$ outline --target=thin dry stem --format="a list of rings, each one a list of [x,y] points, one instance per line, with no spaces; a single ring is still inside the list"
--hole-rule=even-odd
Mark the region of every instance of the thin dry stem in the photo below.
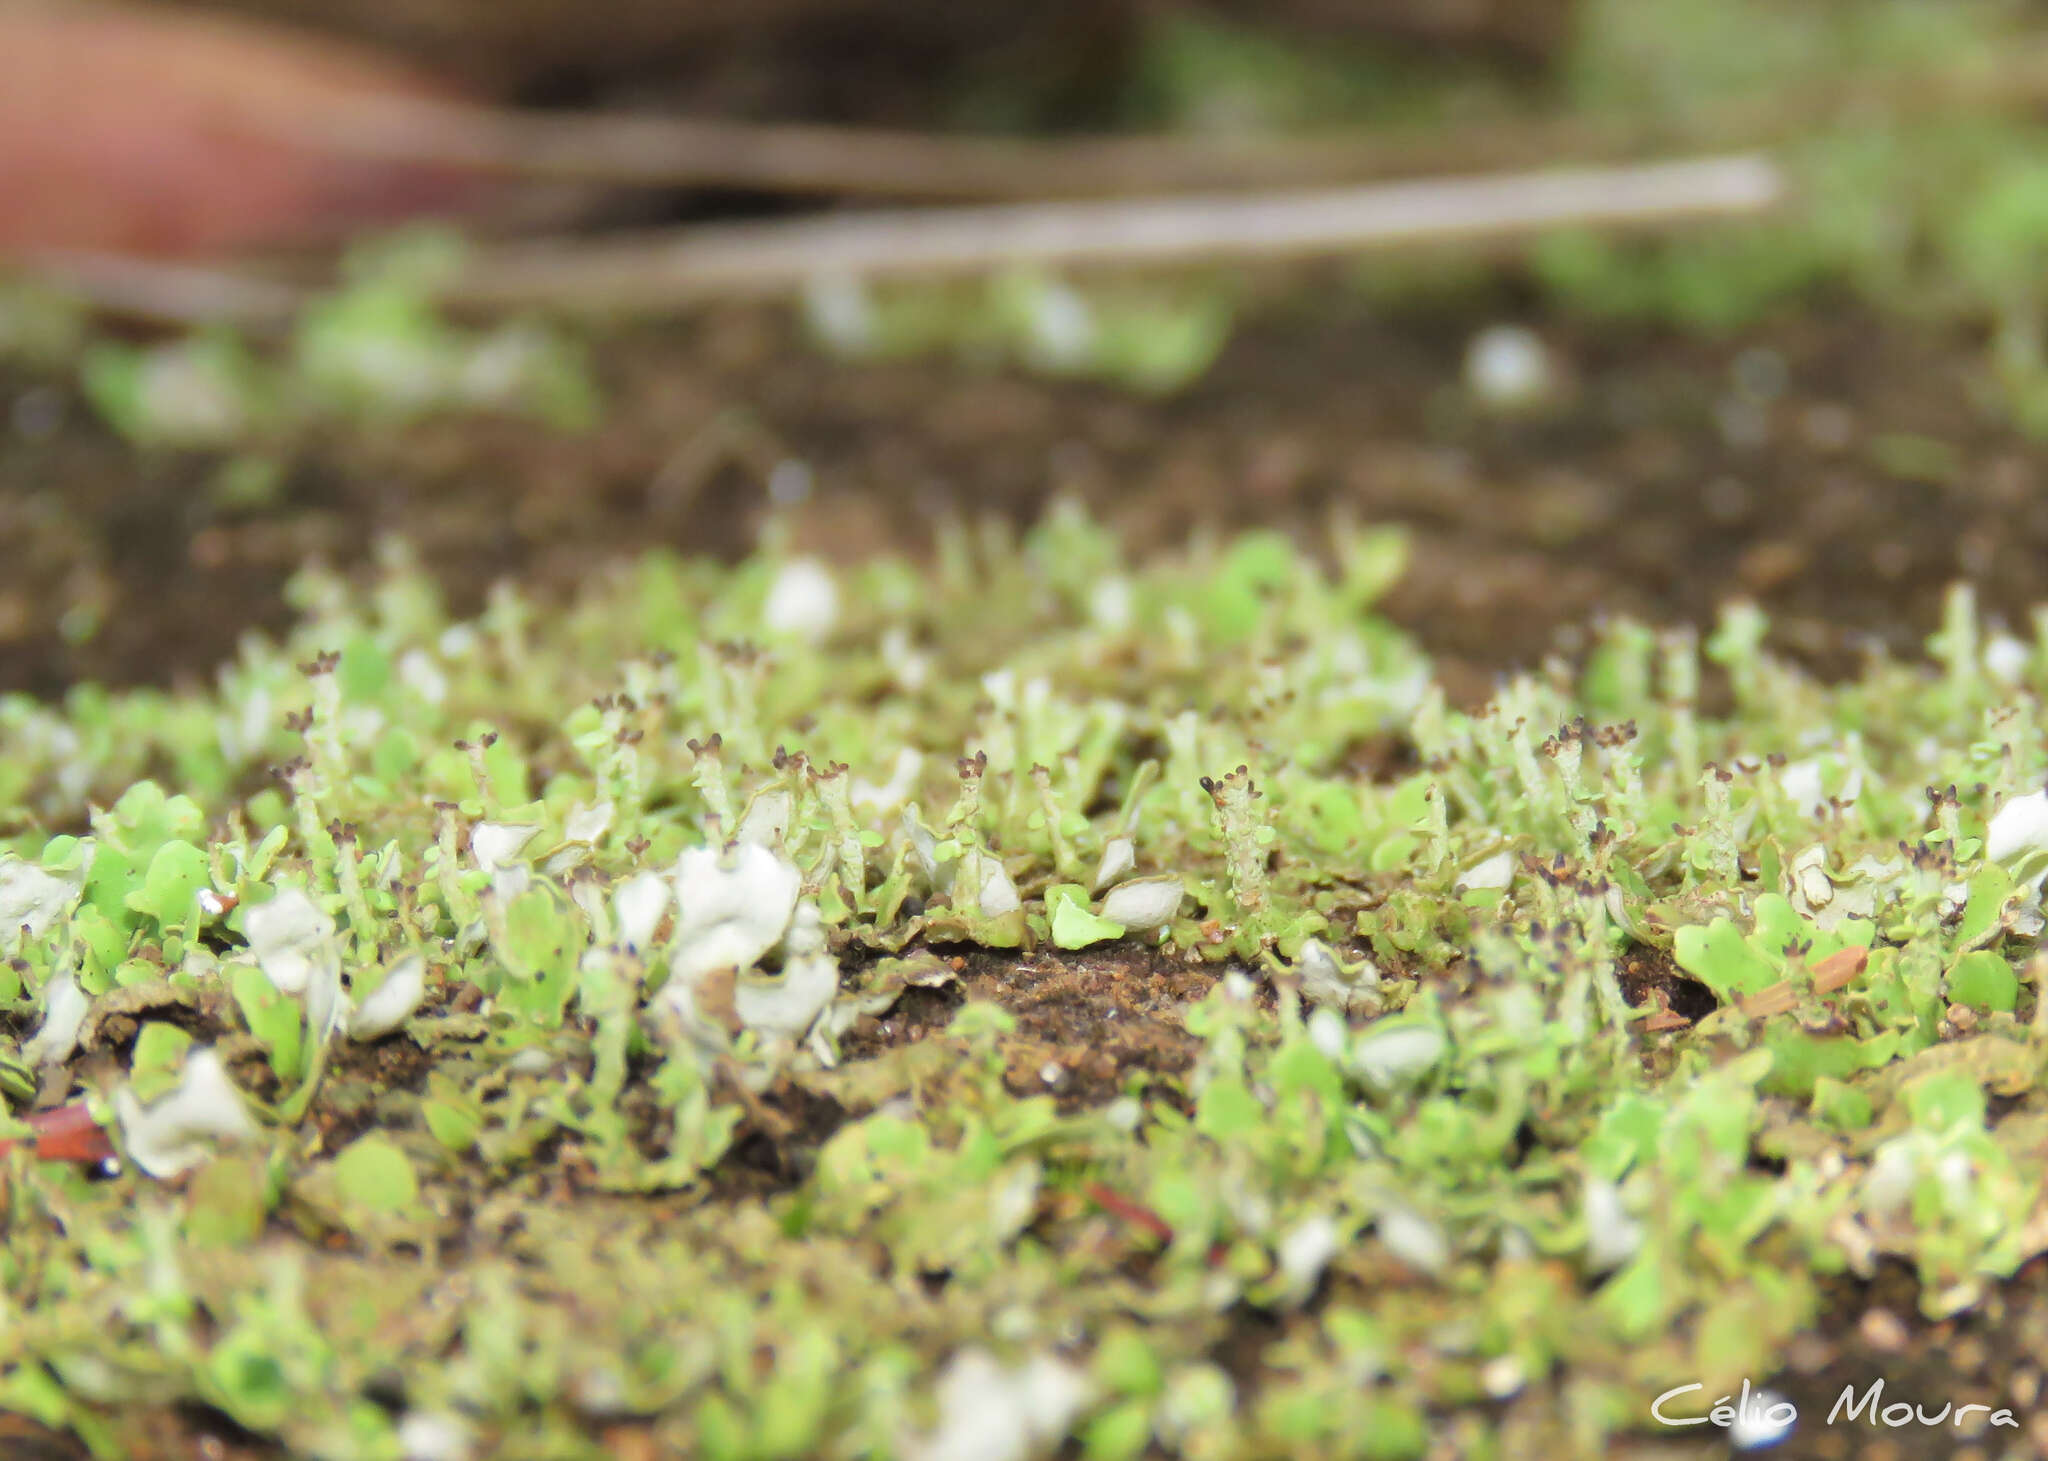
[[[605,311],[659,310],[709,299],[784,294],[821,278],[931,277],[1018,267],[1160,266],[1337,254],[1373,249],[1512,239],[1562,227],[1644,227],[1760,212],[1780,202],[1786,188],[1780,170],[1764,156],[1742,155],[1624,168],[1563,170],[1500,177],[1440,180],[1302,192],[882,211],[762,223],[702,226],[601,241],[540,241],[481,250],[446,293],[450,302],[485,307],[542,306]]]
[[[460,275],[438,287],[444,303],[476,308],[658,313],[717,299],[793,293],[820,279],[947,276],[1017,267],[1159,266],[1286,258],[1517,239],[1560,227],[1647,228],[1757,213],[1781,201],[1786,185],[1778,167],[1761,155],[1737,155],[1631,167],[1560,170],[1482,178],[1446,179],[1301,192],[892,210],[756,223],[705,225],[600,239],[564,238],[479,246]],[[277,323],[304,302],[302,289],[241,271],[96,255],[70,255],[43,260],[45,274],[111,313],[167,322]]]

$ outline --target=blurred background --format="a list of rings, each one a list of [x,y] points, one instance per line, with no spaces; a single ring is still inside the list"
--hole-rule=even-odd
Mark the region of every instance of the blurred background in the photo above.
[[[313,559],[366,575],[384,553],[414,552],[466,609],[507,576],[546,597],[651,544],[737,555],[770,524],[827,554],[920,549],[942,515],[1032,518],[1054,494],[1078,495],[1141,545],[1256,522],[1314,541],[1333,511],[1408,527],[1416,565],[1391,606],[1476,697],[1498,669],[1563,648],[1591,614],[1698,620],[1736,594],[1763,601],[1789,649],[1826,668],[1874,641],[1912,647],[1952,577],[1978,579],[1994,612],[2026,613],[2048,522],[2036,479],[2048,404],[2041,330],[2048,243],[2048,6],[2012,0],[1138,0],[939,7],[894,0],[411,0],[104,3],[0,0],[0,691],[203,678],[245,631],[285,619],[293,573]]]

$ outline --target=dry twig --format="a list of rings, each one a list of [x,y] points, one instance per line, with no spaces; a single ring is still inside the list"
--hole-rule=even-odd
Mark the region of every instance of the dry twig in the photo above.
[[[466,307],[635,312],[663,312],[712,299],[785,295],[821,278],[929,277],[1025,266],[1181,265],[1513,239],[1564,227],[1660,227],[1704,218],[1753,214],[1779,202],[1786,188],[1779,168],[1761,155],[1737,155],[1658,164],[1372,185],[1317,191],[878,211],[753,223],[704,225],[620,237],[541,240],[479,247],[461,274],[440,287],[444,302]],[[260,324],[286,317],[303,296],[289,285],[239,272],[75,254],[46,260],[47,274],[112,313],[186,323],[205,320]]]
[[[516,243],[480,251],[446,293],[450,302],[485,307],[532,306],[596,310],[663,309],[711,298],[783,294],[820,278],[926,277],[1022,266],[1184,265],[1522,237],[1560,227],[1659,226],[1704,217],[1752,214],[1778,203],[1785,189],[1779,168],[1761,156],[1743,155],[1625,168],[1565,170],[1508,176],[1374,185],[1319,191],[881,211],[772,222],[707,226],[607,240]]]

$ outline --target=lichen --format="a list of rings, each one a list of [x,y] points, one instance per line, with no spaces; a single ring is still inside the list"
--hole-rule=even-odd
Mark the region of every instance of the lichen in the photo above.
[[[211,690],[6,701],[4,888],[23,914],[5,977],[10,1031],[36,1031],[5,1090],[109,1113],[131,1165],[111,1180],[9,1151],[0,1401],[127,1455],[156,1405],[206,1405],[301,1454],[401,1457],[424,1436],[484,1454],[599,1455],[624,1426],[658,1449],[725,1457],[956,1454],[992,1423],[1024,1455],[1072,1442],[1087,1456],[1420,1453],[1452,1433],[1509,1454],[1595,1454],[1673,1384],[1760,1376],[1818,1310],[1823,1276],[1909,1264],[1928,1314],[1962,1313],[2047,1244],[2035,1080],[2043,1064],[2033,803],[2048,772],[2042,653],[1998,651],[1959,594],[1929,664],[1872,658],[1857,679],[1823,685],[1773,653],[1761,617],[1738,606],[1703,643],[1732,688],[1725,713],[1701,708],[1701,638],[1612,622],[1595,631],[1583,671],[1517,676],[1484,709],[1455,709],[1411,642],[1372,612],[1398,539],[1338,534],[1333,573],[1269,534],[1127,564],[1116,541],[1065,507],[1024,537],[951,538],[930,566],[885,561],[839,572],[834,617],[782,635],[768,621],[777,555],[727,569],[652,554],[547,615],[510,593],[457,624],[403,565],[363,591],[308,573],[284,642],[252,641]],[[1413,770],[1361,773],[1349,748],[1378,735],[1414,746]],[[1130,1043],[1139,1015],[1183,1042],[1169,1061]]]

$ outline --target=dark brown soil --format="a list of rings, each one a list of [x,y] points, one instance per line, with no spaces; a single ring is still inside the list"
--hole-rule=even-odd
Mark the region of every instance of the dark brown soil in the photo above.
[[[1933,627],[1943,585],[1967,573],[1993,609],[2018,618],[2033,600],[2048,521],[2034,445],[1992,422],[1973,402],[1981,352],[1971,339],[1822,310],[1739,339],[1707,343],[1648,332],[1544,327],[1577,381],[1569,403],[1549,418],[1501,423],[1477,415],[1457,383],[1466,339],[1495,314],[1404,319],[1375,314],[1329,282],[1336,302],[1246,329],[1206,381],[1168,401],[964,368],[953,360],[851,367],[808,352],[780,312],[735,309],[667,330],[636,330],[597,348],[611,409],[602,428],[573,438],[510,420],[442,420],[404,429],[338,429],[292,445],[280,500],[257,510],[220,505],[209,489],[220,459],[191,453],[138,456],[100,427],[66,385],[0,376],[13,427],[0,430],[0,687],[53,695],[83,679],[135,684],[207,675],[247,629],[285,623],[282,584],[309,555],[360,570],[381,538],[407,538],[465,610],[499,577],[544,596],[563,594],[609,559],[654,543],[734,556],[747,548],[770,509],[766,482],[780,462],[802,462],[814,486],[795,530],[805,545],[840,557],[925,543],[935,514],[952,510],[1029,520],[1055,490],[1077,493],[1123,529],[1135,551],[1178,542],[1202,524],[1282,523],[1313,542],[1333,509],[1411,530],[1415,563],[1388,608],[1442,658],[1457,690],[1482,696],[1493,672],[1571,644],[1573,627],[1602,612],[1699,621],[1731,595],[1753,595],[1776,614],[1782,643],[1826,667],[1846,666],[1864,635],[1907,649]],[[76,643],[57,631],[72,610],[98,617],[98,631]]]
[[[1191,1067],[1200,1042],[1186,1031],[1181,1017],[1185,1006],[1207,994],[1215,973],[1150,950],[1119,944],[1074,954],[1049,951],[1018,957],[979,951],[961,957],[959,983],[940,989],[913,989],[883,1018],[867,1021],[850,1032],[841,1048],[852,1060],[940,1033],[966,1000],[997,1002],[1016,1019],[1016,1031],[1002,1042],[1007,1085],[1019,1096],[1052,1094],[1067,1108],[1099,1104],[1122,1094],[1133,1074],[1177,1075]]]
[[[2036,1412],[2048,1363],[2048,1265],[2036,1259],[1968,1315],[1935,1323],[1919,1317],[1918,1282],[1906,1266],[1887,1259],[1872,1280],[1834,1279],[1825,1284],[1828,1316],[1819,1330],[1791,1343],[1784,1370],[1764,1383],[1799,1407],[1799,1429],[1773,1454],[1798,1461],[1930,1461],[2048,1453],[2048,1418]],[[1884,1382],[1879,1407],[1908,1402],[1934,1415],[1946,1403],[2009,1408],[2019,1428],[1986,1428],[1982,1411],[1973,1416],[1978,1424],[1892,1427],[1871,1423],[1868,1404],[1854,1421],[1846,1418],[1880,1376]],[[1855,1395],[1828,1425],[1847,1386]]]
[[[1627,1002],[1634,1006],[1648,1005],[1681,1021],[1697,1021],[1719,1006],[1710,989],[1681,971],[1669,951],[1639,945],[1628,948],[1620,957],[1616,977]],[[1670,1019],[1662,1023],[1676,1027]]]

